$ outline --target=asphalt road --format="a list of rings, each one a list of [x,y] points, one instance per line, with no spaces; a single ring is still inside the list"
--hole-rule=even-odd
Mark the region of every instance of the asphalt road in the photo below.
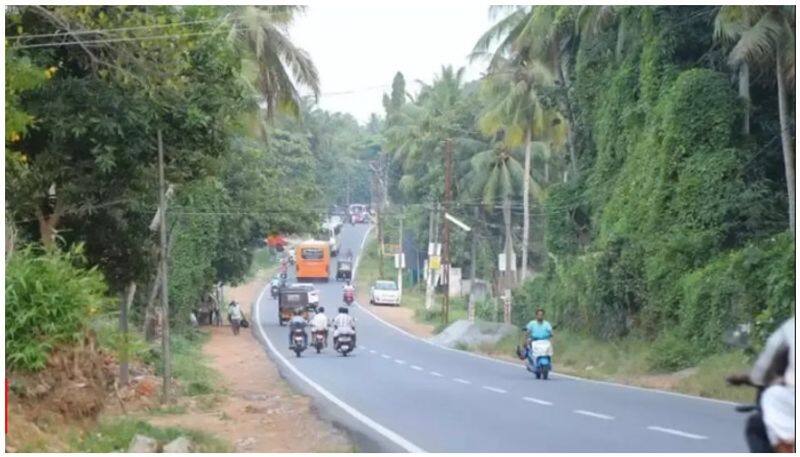
[[[309,349],[298,359],[288,348],[288,329],[277,325],[277,303],[266,292],[260,295],[253,317],[258,326],[254,330],[280,364],[285,375],[303,391],[314,396],[337,421],[374,439],[378,446],[373,450],[447,452],[747,452],[743,431],[745,415],[734,412],[734,404],[656,391],[586,380],[556,374],[548,381],[538,381],[519,364],[497,361],[438,346],[413,337],[381,321],[363,308],[355,306],[350,310],[357,321],[358,349],[345,359],[329,349],[318,355]],[[322,304],[332,319],[341,301],[342,283],[318,283]],[[341,252],[350,248],[357,255],[368,226],[343,227]],[[558,369],[557,345],[553,368]]]

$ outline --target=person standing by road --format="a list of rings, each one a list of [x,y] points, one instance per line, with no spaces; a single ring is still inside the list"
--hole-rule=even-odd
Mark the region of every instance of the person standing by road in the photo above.
[[[234,335],[238,335],[243,316],[240,306],[237,301],[232,301],[229,306],[228,312],[232,327]]]

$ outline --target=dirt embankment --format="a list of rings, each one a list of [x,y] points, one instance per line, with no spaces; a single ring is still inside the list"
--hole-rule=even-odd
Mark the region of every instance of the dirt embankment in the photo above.
[[[255,328],[243,329],[238,336],[234,336],[229,326],[211,328],[211,338],[204,348],[204,353],[209,359],[210,366],[220,373],[226,393],[209,411],[194,411],[192,407],[184,414],[155,417],[150,420],[156,426],[177,426],[211,433],[232,444],[234,449],[241,452],[354,452],[354,447],[346,434],[328,422],[322,420],[313,412],[310,399],[295,393],[281,377],[276,367],[250,332]],[[226,291],[226,301],[235,300],[241,303],[246,316],[251,320],[250,306],[256,300],[266,280],[263,274],[241,286]]]

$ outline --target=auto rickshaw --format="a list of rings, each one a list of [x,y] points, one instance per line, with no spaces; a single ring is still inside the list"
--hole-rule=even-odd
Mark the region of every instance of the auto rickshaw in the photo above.
[[[337,263],[336,280],[339,281],[339,280],[348,281],[352,279],[352,262],[348,260],[338,260]]]
[[[308,292],[302,289],[296,288],[284,288],[279,291],[278,298],[278,314],[279,324],[282,326],[286,324],[292,317],[295,309],[302,309],[303,316],[306,320],[308,317],[308,308],[310,305],[308,299]]]

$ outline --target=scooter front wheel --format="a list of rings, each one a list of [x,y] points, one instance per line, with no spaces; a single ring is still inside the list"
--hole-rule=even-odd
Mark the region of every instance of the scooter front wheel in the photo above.
[[[549,370],[549,366],[543,366],[541,369],[542,379],[547,380],[548,378]]]

